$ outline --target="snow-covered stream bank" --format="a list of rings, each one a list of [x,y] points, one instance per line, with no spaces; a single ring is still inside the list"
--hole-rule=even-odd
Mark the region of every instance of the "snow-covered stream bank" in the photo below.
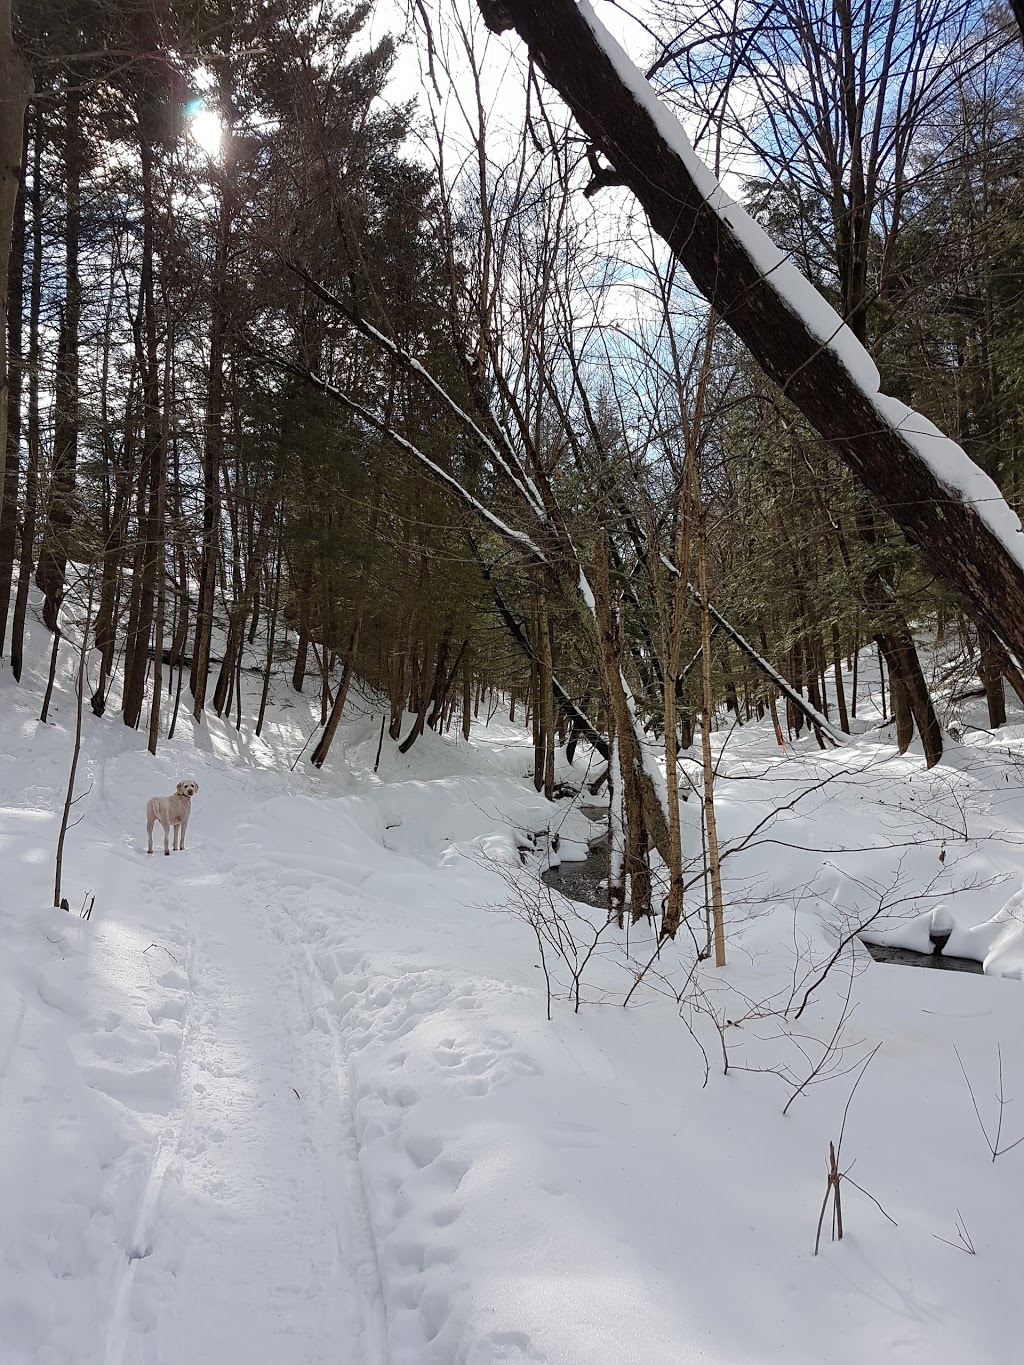
[[[496,1363],[862,1365],[866,1360],[1013,1365],[1020,1357],[1018,1292],[1024,1261],[1015,1212],[1024,1186],[1024,1145],[992,1161],[954,1046],[993,1136],[1000,1055],[1005,1100],[1024,1100],[1024,996],[1017,943],[1024,828],[1020,727],[961,750],[930,774],[875,733],[828,755],[802,743],[780,756],[768,729],[747,726],[728,740],[719,793],[729,912],[729,967],[702,971],[687,994],[692,943],[666,948],[624,1011],[621,1002],[654,948],[643,925],[629,939],[599,935],[574,1014],[564,964],[554,961],[553,1021],[545,1021],[544,975],[528,920],[539,862],[520,863],[517,835],[556,826],[563,858],[583,848],[594,826],[566,801],[548,807],[528,782],[528,737],[506,723],[475,731],[472,742],[427,734],[404,758],[386,744],[378,777],[372,771],[380,719],[355,703],[324,773],[288,769],[309,729],[307,704],[281,687],[264,743],[214,722],[148,756],[142,737],[86,715],[79,824],[69,834],[64,881],[73,908],[95,891],[91,921],[48,908],[57,824],[69,759],[70,691],[59,692],[55,725],[38,726],[38,693],[0,680],[0,1363],[9,1365],[481,1365]],[[940,898],[958,921],[948,951],[979,942],[991,973],[973,977],[872,965],[864,949],[846,952],[796,1023],[786,1001],[806,991],[850,923],[885,902],[898,939],[915,944]],[[189,775],[200,781],[185,854],[146,858],[144,800]],[[866,1192],[844,1188],[845,1239],[812,1254],[830,1140],[838,1140],[856,1069],[880,1041],[847,1114],[841,1164]],[[1003,1146],[1024,1134],[1019,1102],[1004,1109]],[[818,1067],[818,1074],[783,1116],[786,1099]],[[567,918],[582,945],[590,918]]]

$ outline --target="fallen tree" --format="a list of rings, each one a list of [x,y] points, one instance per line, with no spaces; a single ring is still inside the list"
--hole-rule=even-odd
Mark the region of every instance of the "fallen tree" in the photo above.
[[[994,483],[952,442],[924,417],[879,391],[879,376],[871,358],[836,313],[742,209],[730,200],[692,149],[680,124],[598,21],[585,0],[478,0],[482,15],[493,32],[515,30],[596,149],[614,168],[606,180],[627,185],[706,299],[749,349],[752,355],[918,548],[936,575],[960,593],[1018,661],[1024,658],[1024,532]]]

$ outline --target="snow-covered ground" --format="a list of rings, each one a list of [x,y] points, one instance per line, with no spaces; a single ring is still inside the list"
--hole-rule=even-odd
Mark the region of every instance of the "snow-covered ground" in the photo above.
[[[566,800],[549,807],[531,788],[529,737],[499,715],[471,738],[426,734],[404,758],[385,737],[379,773],[373,773],[381,713],[356,699],[323,772],[292,764],[312,727],[308,702],[279,686],[264,740],[213,719],[196,733],[188,720],[152,760],[141,736],[86,712],[77,824],[68,835],[63,885],[73,913],[52,909],[53,859],[75,716],[66,674],[49,725],[38,724],[43,640],[36,631],[37,666],[20,688],[0,673],[0,1364],[13,1365],[493,1365],[684,1365],[860,1365],[867,1360],[1014,1365],[1021,1358],[1019,1292],[1024,1263],[1016,1213],[1024,1184],[1024,1145],[992,1160],[967,1084],[994,1139],[1000,1059],[1004,1099],[1024,1101],[1024,989],[1020,977],[1024,726],[975,733],[931,773],[877,728],[865,655],[860,736],[827,754],[805,739],[779,753],[767,723],[724,732],[718,798],[728,919],[728,968],[694,967],[690,932],[656,958],[648,929],[599,934],[601,914],[550,902],[522,835],[559,828],[563,858],[582,851],[591,823]],[[884,907],[868,931],[926,948],[929,915],[945,904],[957,924],[947,951],[987,958],[984,977],[879,966],[851,943],[796,1019],[798,1007],[845,935]],[[144,801],[190,775],[200,782],[184,854],[145,856]],[[567,957],[592,947],[574,1012],[567,967],[548,944],[553,1020],[530,918],[558,911]],[[844,1239],[813,1252],[830,1144],[842,1134]],[[1024,1104],[1004,1108],[1000,1145],[1024,1136]],[[700,884],[688,891],[694,934],[702,939]],[[699,810],[687,803],[688,840],[698,848]],[[87,893],[96,895],[90,921],[76,915]],[[559,775],[581,782],[585,756]]]

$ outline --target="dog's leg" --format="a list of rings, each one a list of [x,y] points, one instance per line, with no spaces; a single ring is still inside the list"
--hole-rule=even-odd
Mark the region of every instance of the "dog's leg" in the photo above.
[[[168,839],[169,831],[169,824],[162,821],[164,840],[164,852],[165,856],[170,856],[170,851]]]
[[[155,820],[154,816],[147,814],[147,836],[148,842],[147,853],[152,855],[153,851],[153,843],[152,839]]]
[[[184,852],[185,846],[185,836],[190,812],[187,809],[183,815],[180,827],[180,850]]]
[[[172,845],[173,851],[179,851],[179,837],[181,830],[180,822],[174,822],[173,827],[173,840]]]

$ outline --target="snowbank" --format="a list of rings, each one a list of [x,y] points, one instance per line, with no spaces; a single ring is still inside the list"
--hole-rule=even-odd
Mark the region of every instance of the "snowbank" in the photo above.
[[[728,969],[692,968],[703,930],[700,866],[687,893],[688,929],[658,954],[645,925],[609,936],[600,913],[553,899],[566,951],[542,964],[528,918],[545,905],[526,834],[560,828],[563,852],[582,847],[592,826],[569,801],[550,806],[531,788],[529,737],[504,721],[462,737],[425,735],[404,758],[386,740],[379,773],[372,773],[380,716],[357,700],[323,772],[289,768],[312,727],[306,701],[279,687],[264,742],[212,720],[196,733],[188,722],[154,761],[139,735],[86,715],[81,821],[69,834],[64,882],[74,911],[94,891],[92,920],[50,909],[53,849],[69,754],[70,691],[63,677],[52,726],[35,721],[39,694],[0,678],[0,841],[6,882],[0,914],[0,1358],[4,1365],[328,1365],[493,1365],[497,1362],[854,1365],[870,1359],[1009,1365],[1018,1358],[1017,1288],[1024,1266],[1012,1210],[1022,1182],[1024,1147],[992,1161],[953,1050],[955,1045],[993,1132],[998,1047],[1006,1098],[1024,1095],[1019,982],[877,966],[851,941],[816,985],[841,941],[861,923],[917,934],[938,904],[949,906],[955,937],[983,939],[989,971],[1019,953],[1017,885],[1024,806],[1015,780],[1020,748],[981,739],[929,774],[876,728],[827,755],[805,739],[779,753],[769,724],[734,731],[719,764],[718,813],[728,916]],[[187,774],[200,780],[185,854],[145,857],[144,799]],[[846,1115],[841,1161],[871,1198],[845,1187],[845,1239],[812,1255],[829,1142],[838,1140],[856,1069],[881,1041]],[[579,1014],[571,1008],[571,975],[588,952]],[[546,1022],[545,964],[553,982],[553,1021]],[[866,685],[858,712],[866,726],[875,703]],[[960,1218],[978,1254],[957,1249]],[[1021,1136],[1009,1107],[1003,1137]]]

